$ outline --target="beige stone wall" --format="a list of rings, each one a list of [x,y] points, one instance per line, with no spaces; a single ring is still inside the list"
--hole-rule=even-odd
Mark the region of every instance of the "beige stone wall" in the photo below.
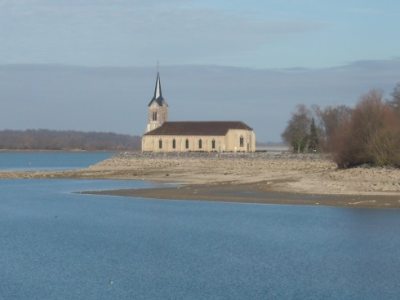
[[[155,101],[149,108],[148,111],[148,123],[146,128],[146,132],[148,132],[155,129],[159,127],[165,122],[168,120],[168,108],[169,107],[165,106],[160,107]],[[157,120],[153,120],[153,113],[157,113]]]
[[[255,152],[255,135],[253,131],[245,130],[229,130],[226,136],[147,136],[143,136],[142,141],[142,151],[147,152],[180,152],[199,151],[210,152],[214,151],[221,152]],[[243,141],[242,146],[239,142],[242,137]],[[187,148],[186,140],[189,143]],[[161,142],[161,149],[160,146],[160,140]],[[175,142],[175,148],[174,145],[174,140]],[[201,148],[200,145],[200,140],[201,142]],[[213,140],[214,142],[214,148],[213,145]]]
[[[225,139],[226,151],[233,152],[254,152],[256,149],[256,139],[254,131],[245,130],[231,129],[231,131],[230,129],[225,137]]]

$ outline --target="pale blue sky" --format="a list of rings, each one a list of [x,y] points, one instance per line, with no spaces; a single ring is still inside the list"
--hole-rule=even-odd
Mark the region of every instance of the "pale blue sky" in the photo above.
[[[373,88],[382,89],[388,97],[400,78],[400,0],[263,0],[0,0],[0,128],[20,129],[37,128],[109,131],[141,135],[146,125],[147,104],[153,94],[156,60],[160,60],[163,92],[170,106],[170,120],[242,120],[253,126],[260,141],[279,141],[291,113],[298,103],[326,105],[354,105],[362,94]]]
[[[38,63],[101,66],[152,66],[158,58],[162,65],[211,64],[259,68],[291,68],[295,67],[320,68],[342,65],[361,60],[386,60],[400,57],[400,42],[398,30],[400,26],[400,0],[338,0],[334,1],[320,0],[211,0],[194,1],[188,0],[30,0],[0,0],[0,64]]]

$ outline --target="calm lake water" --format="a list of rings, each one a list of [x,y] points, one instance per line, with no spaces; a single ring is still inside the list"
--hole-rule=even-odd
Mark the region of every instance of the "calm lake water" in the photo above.
[[[73,192],[87,190],[150,187],[152,183],[128,181],[91,180],[1,180],[0,185],[0,299],[239,299],[400,299],[400,234],[400,212],[396,210],[377,210],[322,207],[263,205],[212,202],[151,200],[79,194]]]
[[[105,159],[113,155],[111,152],[0,152],[0,170],[15,170],[19,171],[28,170],[53,170],[72,169],[85,167]]]

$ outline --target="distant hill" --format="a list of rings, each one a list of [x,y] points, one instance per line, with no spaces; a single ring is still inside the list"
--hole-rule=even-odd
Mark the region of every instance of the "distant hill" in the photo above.
[[[114,151],[139,150],[141,146],[141,138],[137,136],[124,135],[120,134],[104,132],[91,132],[69,131],[41,130],[27,130],[23,131],[11,130],[0,131],[0,149],[15,150],[79,150],[96,151],[107,150]]]

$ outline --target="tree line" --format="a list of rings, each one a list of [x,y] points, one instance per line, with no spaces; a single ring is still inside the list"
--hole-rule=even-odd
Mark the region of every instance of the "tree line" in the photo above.
[[[120,134],[101,132],[60,131],[50,130],[27,130],[23,131],[13,130],[4,130],[0,132],[0,149],[15,150],[81,150],[94,151],[109,150],[113,151],[136,150],[140,149],[141,145],[141,138],[137,136],[124,135]]]
[[[343,105],[322,108],[316,105],[309,107],[299,104],[293,113],[282,135],[283,140],[291,146],[294,152],[300,153],[309,152],[324,152],[331,153],[339,168],[347,168],[367,164],[373,166],[387,166],[400,167],[400,83],[398,83],[392,93],[390,99],[385,99],[382,92],[377,90],[371,90],[362,96],[354,108]]]

